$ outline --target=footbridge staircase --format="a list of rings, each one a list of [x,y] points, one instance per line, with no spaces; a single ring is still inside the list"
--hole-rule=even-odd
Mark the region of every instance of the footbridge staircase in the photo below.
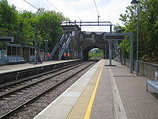
[[[51,53],[51,59],[56,60],[61,60],[64,53],[65,52],[69,52],[69,45],[72,39],[72,38],[71,34],[64,33],[61,37],[58,43],[57,42]]]

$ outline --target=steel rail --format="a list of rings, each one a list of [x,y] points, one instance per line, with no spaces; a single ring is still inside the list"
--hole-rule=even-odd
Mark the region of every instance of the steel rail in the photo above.
[[[40,77],[47,74],[56,72],[64,68],[65,67],[66,68],[70,67],[79,63],[82,63],[84,61],[78,61],[76,62],[72,62],[72,64],[71,64],[67,66],[66,66],[56,69],[46,72],[38,74],[31,76],[25,78],[10,82],[4,83],[6,84],[1,84],[0,86],[0,90],[9,86],[19,84],[17,83],[22,83],[23,82],[31,79],[36,78],[39,76]],[[58,65],[57,63],[56,65]],[[42,67],[43,67],[43,66],[42,65]]]
[[[14,89],[10,91],[9,91],[6,93],[0,95],[0,99],[4,98],[4,97],[8,96],[13,93],[17,92],[21,90],[25,90],[24,89],[37,84],[38,83],[45,81],[53,77],[63,73],[70,70],[71,69],[73,69],[83,64],[81,61],[81,64],[75,65],[74,64],[70,66],[64,67],[64,70],[62,67],[62,69],[61,68],[56,70],[56,71],[54,71],[58,73],[54,74],[52,77],[52,75],[47,77],[43,79],[37,80],[29,84],[28,82],[28,84],[24,84],[24,86],[22,86],[16,89]],[[33,78],[42,77],[44,75],[48,74],[48,73],[47,71],[47,73],[45,73],[41,75],[41,74],[36,77]],[[30,78],[26,81],[31,80],[32,80],[32,78]],[[52,73],[52,72],[50,72],[49,73],[49,74]],[[57,71],[60,71],[61,72],[58,72]],[[53,74],[54,72],[53,70]],[[61,70],[63,70],[61,71],[60,70]]]

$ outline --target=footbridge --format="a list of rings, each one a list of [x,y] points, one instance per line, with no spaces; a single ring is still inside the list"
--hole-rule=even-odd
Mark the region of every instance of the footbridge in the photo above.
[[[81,22],[83,21],[78,22],[74,21],[76,22],[64,21],[61,26],[63,27],[64,31],[64,32],[60,39],[53,49],[51,53],[51,59],[59,60],[63,58],[64,53],[69,53],[71,58],[88,59],[88,53],[91,49],[95,48],[99,48],[100,49],[104,52],[104,56],[105,58],[109,58],[109,45],[108,41],[105,40],[105,36],[106,32],[92,32],[82,31],[81,28],[83,26],[108,26],[109,28],[109,32],[112,32],[112,23],[108,21],[87,22]]]

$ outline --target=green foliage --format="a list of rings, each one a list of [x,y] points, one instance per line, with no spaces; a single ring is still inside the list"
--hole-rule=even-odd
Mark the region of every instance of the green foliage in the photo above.
[[[134,34],[134,39],[136,39],[137,27],[137,18],[139,21],[138,20],[139,26],[139,59],[143,61],[156,62],[158,62],[158,1],[156,0],[139,0],[139,7],[138,18],[137,15],[137,5],[128,6],[126,9],[126,14],[122,15],[121,13],[120,18],[120,19],[123,23],[125,27],[125,32],[133,32]],[[136,40],[134,40],[134,50],[135,48],[134,54],[136,54]]]
[[[16,32],[15,28],[16,30],[18,23],[18,12],[16,11],[14,6],[9,6],[7,0],[4,0],[0,1],[0,36],[14,36]],[[0,43],[0,48],[3,49],[5,48],[5,44],[7,43]]]
[[[60,26],[60,23],[69,18],[65,18],[61,13],[57,13],[54,11],[46,11],[42,8],[40,9],[35,13],[30,12],[26,11],[20,12],[16,11],[15,6],[10,6],[7,1],[8,0],[4,0],[0,1],[0,35],[1,37],[8,36],[13,36],[14,38],[14,43],[25,45],[29,45],[34,46],[35,37],[37,38],[38,46],[40,46],[40,48],[44,48],[44,41],[45,39],[49,40],[48,44],[50,49],[48,50],[51,50],[60,36],[62,32],[62,30]],[[5,44],[4,43],[0,43],[0,49],[5,48]]]
[[[98,59],[103,58],[104,55],[102,50],[97,48],[94,49],[93,48],[90,52],[89,50],[88,56],[89,54],[89,59]]]
[[[7,0],[2,0],[0,3],[0,35],[3,36],[1,35],[6,36],[10,36],[14,34],[13,30],[15,29],[17,24],[18,24],[18,15],[17,11],[16,11],[14,6],[9,6]]]
[[[128,39],[123,40],[120,44],[120,47],[124,54],[124,56],[125,58],[129,58],[130,50],[130,43]]]
[[[46,38],[49,42],[48,43],[49,45],[54,44],[55,44],[62,32],[62,30],[60,26],[60,19],[57,15],[52,12],[45,12],[45,13],[39,16],[38,20],[39,20],[37,24],[36,25],[38,37],[40,42],[39,43],[41,46],[42,44],[44,48],[44,41]]]
[[[120,24],[115,24],[117,25],[114,25],[114,32],[117,33],[121,33],[125,31],[125,27],[118,25]]]
[[[24,11],[23,13],[19,13],[18,20],[18,26],[16,30],[17,34],[14,35],[15,41],[14,43],[16,43],[24,45],[33,45],[34,37],[34,26],[33,19],[35,18],[35,14],[34,14],[30,12]]]

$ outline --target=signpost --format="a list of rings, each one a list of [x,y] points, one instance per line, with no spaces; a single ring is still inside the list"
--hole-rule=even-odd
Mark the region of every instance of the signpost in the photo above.
[[[133,68],[133,33],[105,33],[104,36],[104,40],[109,41],[109,65],[107,66],[115,66],[111,64],[113,63],[111,62],[112,60],[112,41],[120,40],[124,40],[124,36],[127,35],[129,36],[130,40],[130,71],[132,74]]]

